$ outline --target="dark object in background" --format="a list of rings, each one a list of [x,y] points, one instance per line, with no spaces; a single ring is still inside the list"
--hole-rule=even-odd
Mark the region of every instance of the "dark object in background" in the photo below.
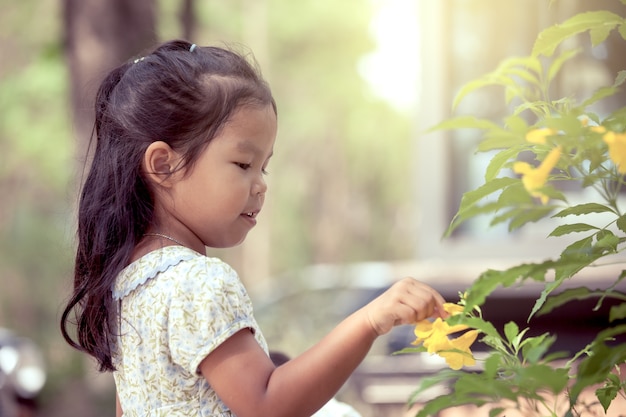
[[[40,349],[29,339],[17,336],[7,329],[0,328],[0,417],[28,417],[35,416],[37,408],[37,397],[45,383],[46,376],[43,358]]]

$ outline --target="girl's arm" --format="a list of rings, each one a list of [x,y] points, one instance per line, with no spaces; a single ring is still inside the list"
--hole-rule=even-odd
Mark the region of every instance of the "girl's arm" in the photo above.
[[[205,358],[200,365],[201,372],[227,406],[239,417],[267,416],[282,417],[310,416],[334,396],[365,356],[376,338],[388,332],[396,325],[413,323],[431,316],[443,314],[443,298],[430,287],[411,278],[407,278],[397,283],[376,299],[347,318],[317,344],[301,355],[277,368],[258,344],[249,330],[242,330],[231,337]]]

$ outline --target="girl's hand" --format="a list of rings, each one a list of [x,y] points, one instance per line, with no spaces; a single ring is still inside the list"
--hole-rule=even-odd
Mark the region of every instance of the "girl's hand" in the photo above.
[[[397,282],[381,295],[362,308],[362,312],[365,313],[374,332],[379,336],[386,334],[395,326],[405,324],[412,324],[432,316],[445,318],[447,315],[443,308],[445,300],[439,293],[429,286],[412,278],[405,278]]]

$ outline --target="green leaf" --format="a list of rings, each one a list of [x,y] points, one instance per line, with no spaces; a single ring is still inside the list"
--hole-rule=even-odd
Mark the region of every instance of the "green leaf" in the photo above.
[[[528,57],[514,57],[506,59],[499,64],[498,68],[492,72],[470,82],[465,84],[456,95],[453,101],[453,108],[456,108],[465,96],[477,90],[488,86],[497,85],[513,89],[519,88],[519,84],[515,78],[520,77],[534,84],[538,83],[537,78],[530,72],[525,69],[529,69],[536,74],[540,74],[541,70],[541,65],[538,59],[533,56]]]
[[[603,256],[609,253],[616,253],[618,244],[620,240],[614,233],[609,230],[604,229],[598,232],[596,236],[597,241],[594,247],[594,252],[597,257]]]
[[[426,347],[420,346],[416,346],[418,347],[406,347],[400,350],[393,352],[394,355],[399,354],[407,354],[422,353],[427,351]]]
[[[505,222],[509,220],[513,217],[520,212],[521,209],[517,208],[511,208],[513,209],[506,210],[502,212],[498,215],[496,216],[490,221],[489,226],[492,227],[498,224]],[[499,199],[498,205],[499,204],[501,204]]]
[[[531,363],[533,364],[517,369],[517,378],[518,384],[524,391],[523,393],[525,397],[538,398],[542,398],[540,392],[547,390],[554,394],[561,393],[569,381],[568,370],[564,368],[555,368],[546,364],[536,363]],[[547,343],[548,338],[542,343]],[[544,345],[540,345],[544,348],[548,348]]]
[[[607,11],[590,11],[588,12],[580,13],[560,24],[556,24],[546,29],[539,34],[532,49],[532,55],[536,57],[540,55],[548,56],[552,56],[556,48],[565,40],[575,35],[588,30],[601,30],[598,28],[607,27],[612,28],[619,24],[623,24],[623,19],[617,14]]]
[[[607,97],[615,95],[619,90],[614,87],[600,87],[593,93],[591,97],[587,98],[582,104],[583,107],[587,107]]]
[[[484,184],[475,190],[467,192],[462,197],[459,209],[447,231],[445,232],[444,237],[450,236],[451,233],[463,222],[468,219],[477,215],[487,213],[493,211],[498,208],[498,205],[493,203],[482,206],[476,206],[476,203],[485,197],[509,185],[514,183],[519,180],[513,178],[506,177],[502,178],[496,178]]]
[[[594,103],[603,99],[614,95],[619,92],[618,87],[623,84],[626,79],[626,70],[621,70],[623,71],[618,72],[617,76],[614,81],[612,86],[607,86],[598,88],[593,94],[593,95],[584,101],[582,105],[584,107],[590,106]]]
[[[519,329],[516,323],[512,321],[510,321],[505,325],[504,330],[505,335],[507,339],[510,343],[513,343],[519,332]]]
[[[488,358],[484,362],[484,368],[483,373],[487,379],[495,378],[500,369],[501,365],[500,365],[502,357],[500,353],[495,352],[490,354]]]
[[[626,318],[626,303],[620,303],[622,304],[612,306],[610,309],[609,320],[612,322],[616,320],[618,320]]]
[[[516,396],[515,392],[511,389],[510,382],[504,379],[496,378],[488,379],[483,376],[485,375],[468,373],[458,379],[454,386],[454,393],[463,397],[481,399],[481,403],[485,403],[487,399],[493,401],[503,398],[514,400]]]
[[[535,363],[540,360],[543,355],[547,351],[549,346],[544,346],[544,342],[549,335],[547,332],[543,334],[538,336],[532,337],[527,338],[524,342],[522,349],[522,357],[526,362]],[[552,344],[549,340],[547,344]]]
[[[582,49],[578,48],[577,49],[565,51],[552,62],[548,70],[547,82],[550,83],[558,73],[566,61],[574,57],[580,53]]]
[[[522,68],[526,68],[530,70],[536,74],[541,74],[542,70],[542,66],[541,61],[537,57],[531,56],[523,56],[519,57],[511,57],[507,59],[502,63],[501,67],[504,72],[510,71],[509,68],[516,68],[514,67]]]
[[[617,227],[621,230],[621,231],[626,233],[626,214],[621,216],[620,216],[616,222]]]
[[[542,281],[548,268],[552,265],[551,261],[538,264],[534,263],[520,264],[503,271],[490,269],[482,273],[474,282],[467,292],[466,301],[466,309],[470,310],[476,306],[482,305],[489,294],[499,286],[508,287],[514,284],[520,279],[532,278],[538,281]]]
[[[529,316],[528,321],[542,308],[549,294],[561,285],[565,278],[561,278],[547,284],[542,291],[540,296],[537,298]]]
[[[485,130],[492,129],[500,129],[500,127],[494,123],[490,121],[485,119],[481,119],[471,116],[460,116],[449,119],[443,121],[427,130],[427,132],[438,130],[450,130],[470,128],[475,129]]]
[[[486,321],[479,317],[469,317],[461,315],[456,315],[446,319],[450,325],[463,324],[467,325],[471,328],[478,330],[487,336],[493,337],[500,338],[500,335],[492,323]]]
[[[599,228],[588,224],[580,223],[575,223],[573,224],[568,224],[559,226],[552,231],[549,235],[550,236],[558,237],[566,234],[579,232],[583,232],[591,230],[599,230]]]
[[[583,262],[591,256],[593,252],[592,248],[593,244],[593,239],[592,235],[568,245],[561,254],[561,260],[577,261],[581,261]]]
[[[621,386],[618,384],[609,384],[608,382],[603,387],[596,390],[596,396],[603,408],[605,413],[607,412],[609,407],[612,402],[617,396],[618,392],[621,390]]]
[[[477,150],[479,152],[485,152],[498,149],[505,149],[516,146],[527,144],[523,135],[504,129],[498,127],[497,129],[491,129],[486,131],[482,140],[478,145]]]
[[[534,202],[532,196],[526,191],[522,182],[519,181],[502,190],[502,191],[497,201],[502,207],[511,206],[518,209],[525,209],[534,207]]]
[[[520,211],[517,215],[512,218],[509,224],[509,231],[515,230],[530,222],[536,222],[546,217],[554,210],[554,206],[534,206],[529,209],[520,209]]]
[[[512,184],[519,181],[514,178],[504,177],[506,178],[495,178],[494,180],[487,182],[476,189],[475,190],[466,192],[461,199],[460,211],[464,208],[472,205],[483,198]]]
[[[495,179],[500,172],[507,163],[511,160],[515,159],[521,150],[516,147],[510,147],[497,153],[490,161],[485,173],[485,182],[489,182]]]
[[[614,212],[612,209],[605,205],[600,204],[596,203],[585,203],[570,207],[569,207],[553,215],[552,217],[565,217],[571,215],[580,215],[593,213]]]
[[[607,296],[611,297],[615,295],[614,291],[618,284],[626,278],[626,270],[622,270],[618,277],[615,281],[609,288],[605,290],[601,297],[600,297],[594,310],[598,310],[602,304],[602,303]],[[619,314],[619,310],[615,313]]]
[[[532,85],[540,85],[539,80],[537,76],[537,72],[534,71],[532,72],[522,67],[515,67],[507,69],[507,75],[511,76],[512,78],[516,76],[529,83]]]
[[[469,404],[473,404],[477,406],[483,406],[487,401],[478,397],[474,397],[466,395],[460,395],[454,391],[453,393],[439,396],[433,399],[428,400],[425,404],[424,407],[419,410],[415,417],[427,417],[437,415],[441,411],[452,407]]]
[[[578,287],[576,288],[570,288],[548,298],[543,305],[541,309],[537,311],[537,316],[547,314],[559,307],[573,300],[582,300],[598,296],[597,292],[591,290],[585,287]]]
[[[425,378],[420,378],[418,388],[411,394],[408,401],[409,405],[411,405],[415,403],[420,394],[426,391],[435,386],[443,384],[447,384],[459,377],[459,371],[445,370],[442,371]]]
[[[468,207],[463,210],[458,212],[453,219],[450,225],[444,234],[444,237],[449,237],[455,229],[461,225],[465,221],[476,216],[493,212],[499,208],[499,204],[494,202],[483,205],[476,205]]]
[[[590,35],[592,46],[596,46],[605,41],[617,23],[613,25],[602,26],[598,26],[590,29]]]
[[[621,364],[626,361],[626,344],[622,344],[609,347],[600,341],[601,337],[626,331],[626,324],[612,329],[610,332],[601,332],[592,345],[590,355],[581,361],[578,367],[578,371],[576,381],[570,391],[570,404],[574,404],[584,388],[603,382],[612,371],[615,365]]]
[[[497,417],[502,413],[506,411],[506,409],[501,407],[497,407],[492,409],[489,411],[489,417]]]
[[[513,348],[517,351],[526,344],[526,342],[530,339],[523,339],[526,333],[531,329],[527,328],[526,328],[520,332],[519,333],[512,342]]]
[[[626,70],[622,70],[620,71],[619,71],[614,82],[613,87],[617,87],[621,86],[625,81],[626,83]]]
[[[522,136],[528,131],[528,125],[525,119],[521,117],[514,115],[510,115],[505,118],[505,126],[511,131]]]
[[[529,102],[524,102],[517,106],[514,110],[513,114],[518,115],[526,111],[530,111],[534,114],[543,117],[546,113],[551,111],[551,105],[544,101],[533,101]]]

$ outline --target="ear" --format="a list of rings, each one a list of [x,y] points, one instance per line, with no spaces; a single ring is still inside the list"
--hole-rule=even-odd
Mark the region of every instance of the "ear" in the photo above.
[[[181,156],[176,152],[166,143],[162,141],[155,141],[149,145],[144,154],[143,163],[143,169],[147,178],[155,184],[160,186],[169,187],[171,178],[180,162]]]

